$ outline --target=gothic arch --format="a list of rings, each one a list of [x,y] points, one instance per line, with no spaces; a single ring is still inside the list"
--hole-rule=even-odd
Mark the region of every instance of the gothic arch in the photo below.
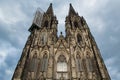
[[[67,63],[66,58],[62,53],[60,56],[59,54],[59,58],[58,56],[56,67],[57,67],[56,70],[56,78],[59,79],[64,78],[62,79],[67,79],[68,77],[68,67],[69,69],[68,65],[68,61]]]
[[[41,59],[41,71],[43,72],[47,71],[48,63],[48,57],[47,53],[44,53],[42,58]]]
[[[83,60],[80,54],[78,52],[76,55],[76,65],[77,71],[81,72],[82,70],[83,72]]]
[[[67,64],[66,57],[63,55],[59,55],[57,62],[57,71],[67,71]]]
[[[47,55],[49,59],[49,51],[47,50],[45,50],[41,52],[41,58],[45,57],[44,56],[44,54],[48,54]]]
[[[28,70],[29,70],[31,75],[34,74],[34,77],[37,71],[39,61],[38,57],[39,58],[38,50],[33,50],[30,55],[30,59],[28,59],[28,65],[29,63]]]
[[[84,53],[85,57],[87,54],[91,57],[93,57],[93,54],[91,53],[93,53],[90,48],[86,46],[85,49],[85,55]]]
[[[86,67],[88,72],[92,72],[93,70],[93,60],[91,55],[92,54],[87,51],[85,57]]]
[[[76,60],[76,56],[78,53],[81,57],[82,59],[84,55],[84,53],[80,50],[79,46],[75,49],[74,54],[74,56]]]
[[[35,54],[38,59],[39,55],[39,51],[37,50],[32,50],[30,54],[30,59],[32,59]]]
[[[47,43],[47,38],[48,40],[47,36],[47,33],[45,32],[44,31],[41,35],[41,44],[44,45]]]
[[[76,37],[77,39],[77,43],[81,44],[80,43],[82,42],[82,37],[79,32]]]
[[[69,56],[66,51],[59,51],[61,52],[57,52],[55,55],[55,60],[57,63],[58,58],[60,55],[64,55],[66,59],[67,63],[69,60]]]

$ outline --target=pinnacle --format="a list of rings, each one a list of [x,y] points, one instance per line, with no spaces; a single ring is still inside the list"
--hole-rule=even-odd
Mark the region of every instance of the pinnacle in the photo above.
[[[53,10],[52,3],[50,3],[50,5],[47,10],[46,13],[49,14],[54,15]]]
[[[70,4],[69,11],[69,15],[73,14],[76,15],[77,14],[74,9],[71,3]]]

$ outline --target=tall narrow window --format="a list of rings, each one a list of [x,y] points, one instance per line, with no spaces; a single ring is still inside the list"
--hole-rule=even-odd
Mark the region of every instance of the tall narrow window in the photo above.
[[[41,37],[41,41],[42,45],[45,45],[47,42],[47,38],[46,34],[43,34]]]
[[[45,21],[44,23],[44,27],[48,27],[48,21]]]
[[[86,62],[87,70],[91,72],[92,70],[93,72],[93,69],[92,60],[88,54],[86,56]]]
[[[41,66],[41,71],[44,72],[47,70],[48,61],[48,57],[46,52],[43,56],[42,63],[41,64],[42,68]]]
[[[78,71],[83,71],[83,67],[82,60],[79,54],[77,54],[76,57],[76,63]]]
[[[41,39],[41,43],[44,44],[44,36],[42,36]]]
[[[57,79],[67,79],[67,64],[66,59],[64,55],[60,55],[58,58],[57,65]]]
[[[74,23],[74,27],[77,28],[78,26],[78,22],[75,21]]]
[[[33,56],[33,57],[30,63],[31,63],[30,66],[30,71],[35,72],[36,72],[37,67],[38,63],[37,54],[36,52]]]
[[[77,34],[77,42],[80,44],[82,40],[82,38],[80,34]]]

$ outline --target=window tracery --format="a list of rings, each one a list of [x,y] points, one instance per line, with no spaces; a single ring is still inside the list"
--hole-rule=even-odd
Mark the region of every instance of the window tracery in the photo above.
[[[64,55],[60,55],[58,58],[57,65],[57,79],[67,79],[68,75],[67,77],[68,74],[67,73],[67,64],[66,59]]]
[[[30,63],[31,63],[30,66],[30,71],[32,72],[36,72],[38,64],[37,54],[36,51],[33,55],[33,56]]]
[[[47,38],[46,34],[43,34],[41,37],[41,41],[42,45],[45,45],[47,42]]]
[[[90,72],[94,71],[93,70],[92,60],[89,54],[87,54],[86,57],[86,62],[87,70]]]
[[[48,61],[48,57],[46,52],[43,56],[41,66],[41,71],[44,72],[47,70]]]
[[[77,54],[76,57],[76,63],[78,71],[83,71],[83,65],[82,60],[79,54]]]

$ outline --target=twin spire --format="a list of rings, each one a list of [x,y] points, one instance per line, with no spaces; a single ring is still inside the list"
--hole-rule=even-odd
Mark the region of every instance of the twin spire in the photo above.
[[[77,14],[73,7],[71,3],[70,4],[69,11],[68,15],[76,15]],[[47,10],[46,13],[47,14],[54,15],[52,4],[51,2],[50,5]]]
[[[32,25],[29,29],[30,33],[34,28],[38,28],[38,30],[41,25],[41,21],[43,17],[42,18],[43,14],[38,11],[38,13],[37,13]],[[53,17],[54,15],[52,4],[51,2],[50,5],[45,13]],[[76,15],[77,14],[73,7],[72,6],[71,2],[70,4],[68,16],[72,15]],[[46,24],[48,24],[47,22]]]

